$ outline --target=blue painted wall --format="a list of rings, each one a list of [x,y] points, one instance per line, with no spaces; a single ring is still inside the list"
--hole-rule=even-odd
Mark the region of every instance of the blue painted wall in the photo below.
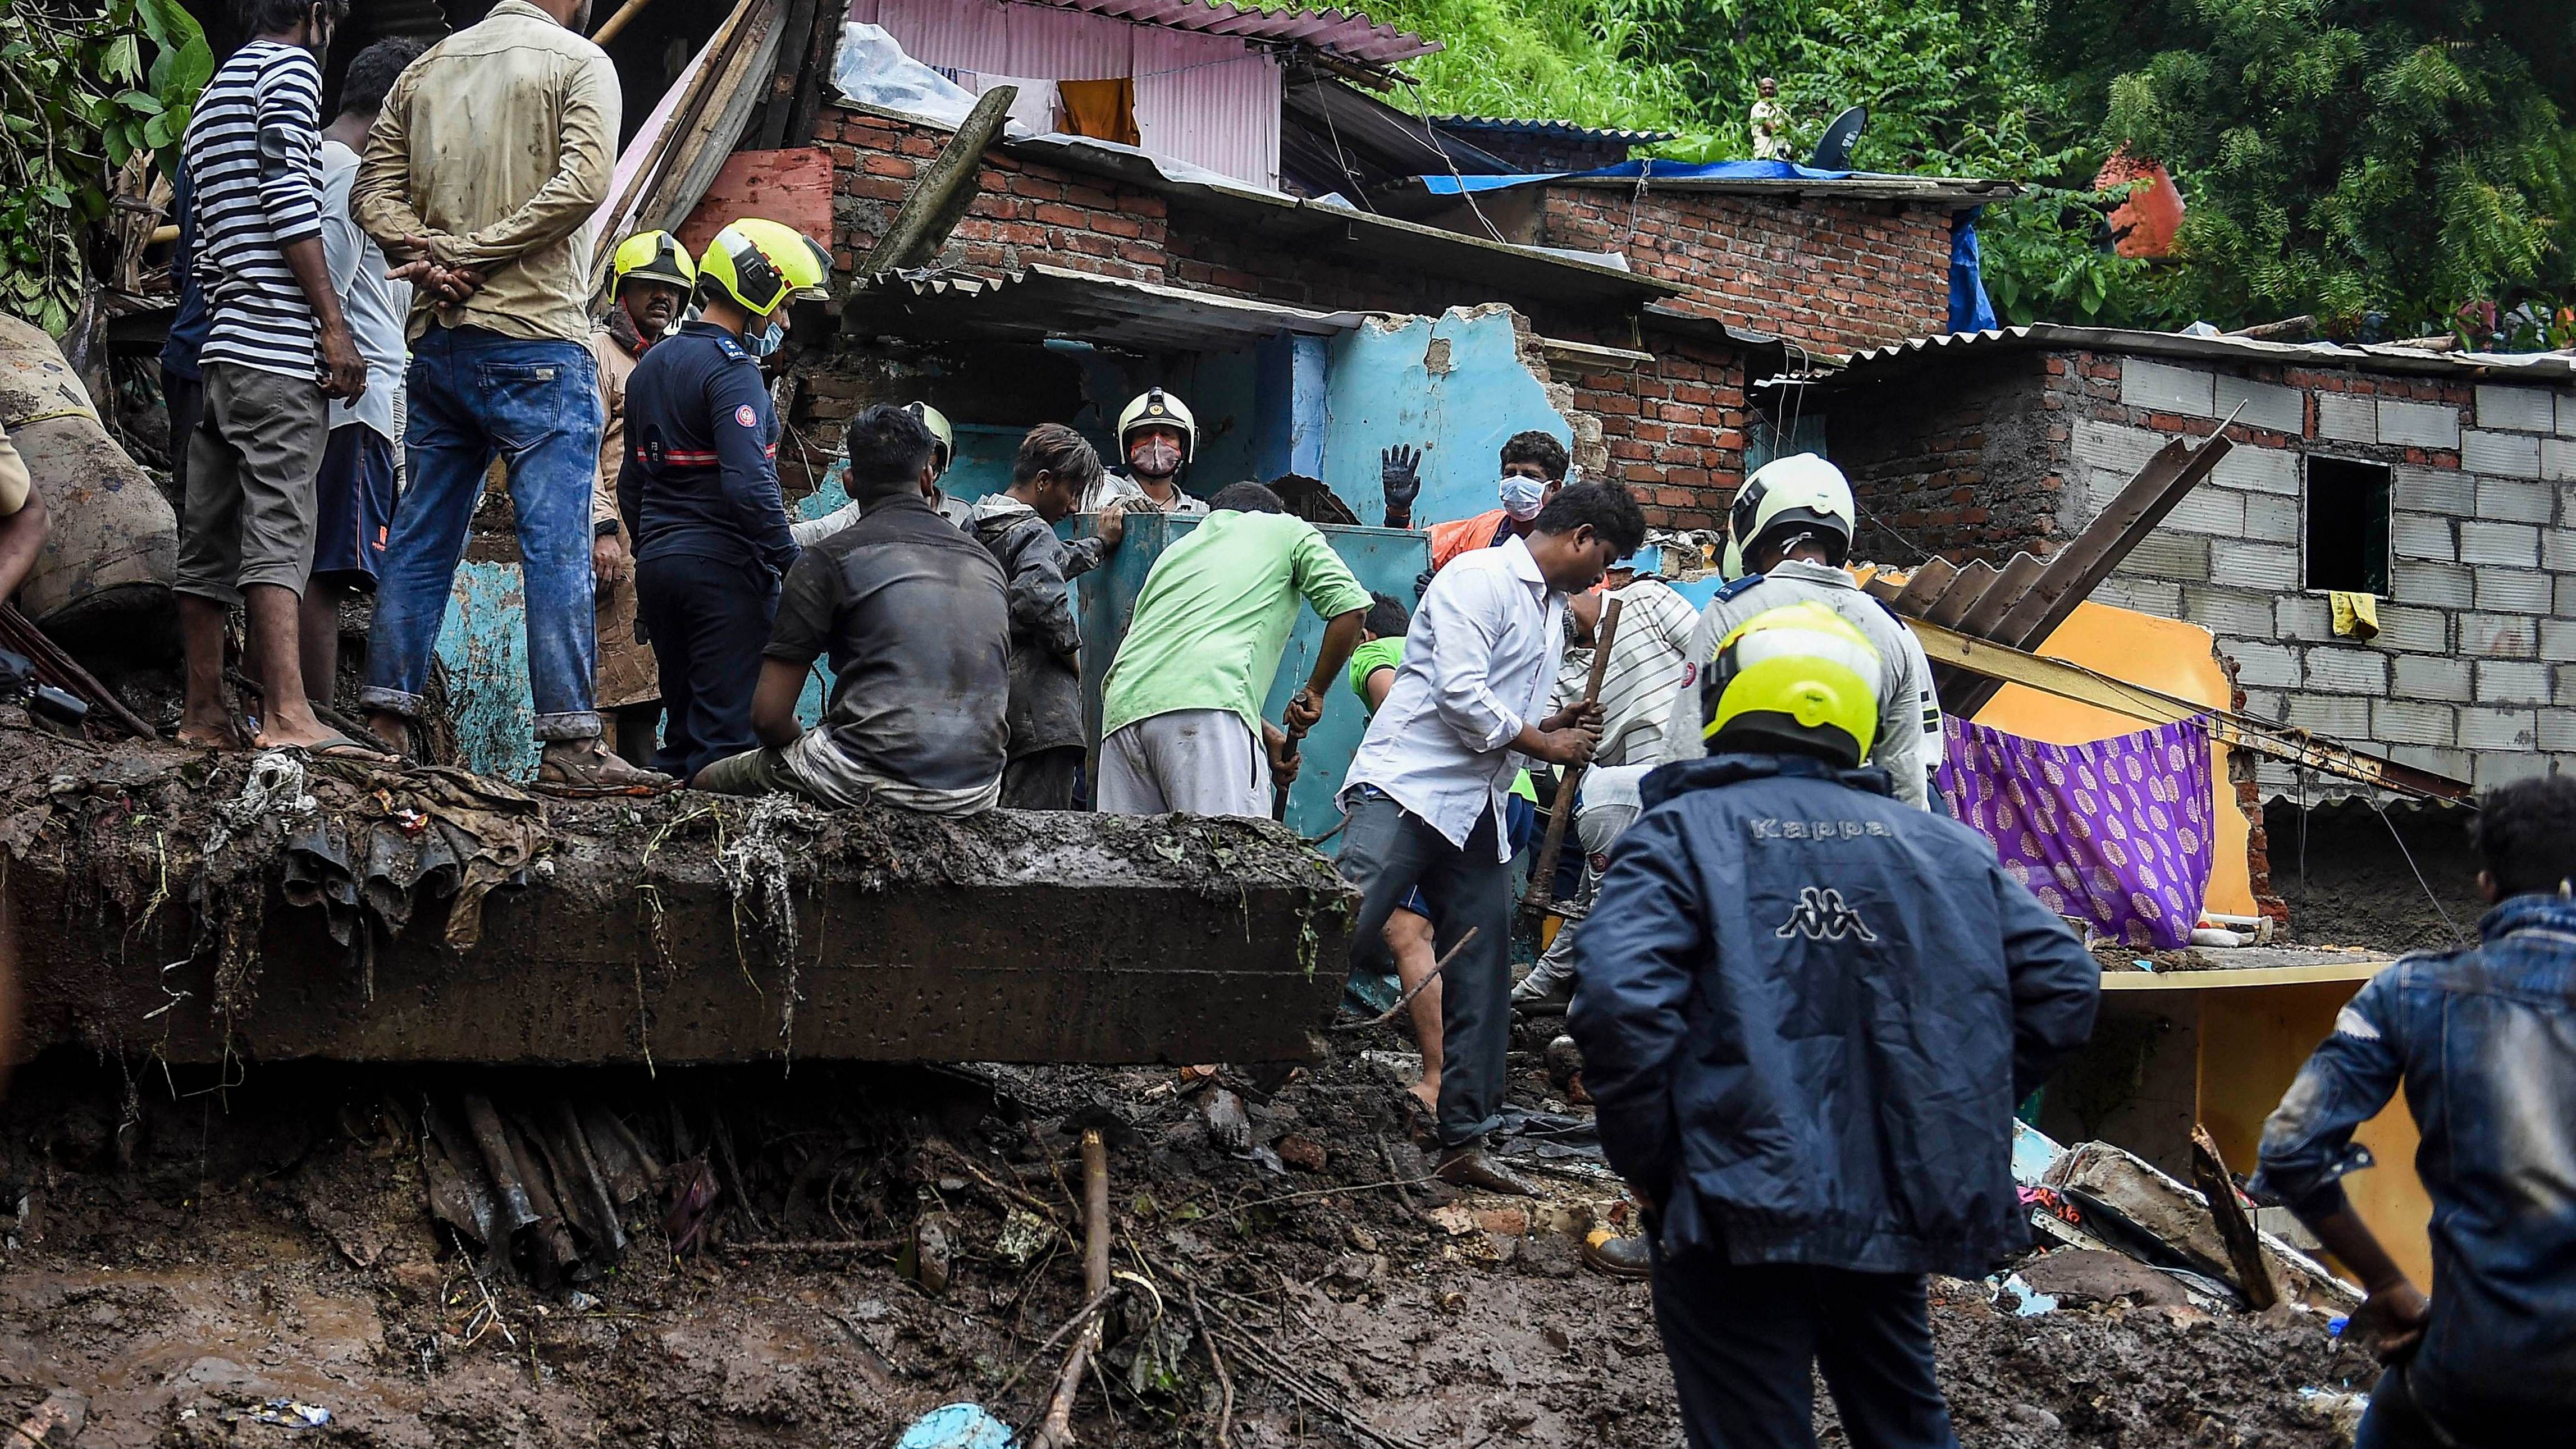
[[[1572,431],[1518,355],[1512,320],[1506,313],[1453,310],[1437,319],[1411,318],[1392,325],[1372,321],[1331,341],[1326,390],[1327,414],[1322,478],[1364,520],[1381,520],[1380,450],[1401,442],[1423,448],[1423,491],[1414,508],[1421,524],[1467,517],[1495,507],[1500,447],[1513,433],[1539,428],[1570,444]]]
[[[1201,522],[1195,517],[1144,515],[1130,519],[1121,545],[1102,566],[1074,583],[1081,625],[1083,677],[1087,723],[1096,748],[1101,685],[1151,568],[1167,546]],[[1287,824],[1312,836],[1330,828],[1341,814],[1332,804],[1366,727],[1365,707],[1337,679],[1320,722],[1301,744],[1302,768],[1290,796]],[[1328,526],[1320,530],[1365,587],[1409,598],[1413,580],[1428,564],[1428,540],[1420,532]],[[1265,717],[1277,724],[1289,699],[1310,674],[1321,645],[1323,622],[1308,608],[1301,608],[1264,707]]]
[[[446,672],[462,763],[480,773],[512,780],[533,776],[537,761],[525,631],[525,604],[521,570],[517,564],[466,561],[456,571],[436,653]]]

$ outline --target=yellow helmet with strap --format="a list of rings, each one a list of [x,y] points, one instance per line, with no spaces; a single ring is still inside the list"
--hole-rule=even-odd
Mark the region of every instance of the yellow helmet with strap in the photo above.
[[[1701,691],[1707,721],[1702,737],[1712,743],[1727,729],[1792,748],[1831,755],[1848,767],[1866,759],[1877,729],[1884,662],[1866,636],[1826,606],[1808,601],[1765,610],[1724,636],[1702,674]]]
[[[1121,414],[1119,421],[1119,447],[1123,455],[1135,432],[1151,427],[1167,428],[1177,432],[1181,439],[1180,451],[1182,464],[1191,462],[1195,449],[1195,421],[1189,407],[1157,385],[1132,400]]]
[[[611,296],[615,295],[632,279],[674,286],[686,292],[695,287],[697,270],[677,238],[667,230],[636,233],[620,243],[613,255]]]
[[[830,271],[829,256],[812,240],[789,226],[760,218],[739,218],[718,231],[700,260],[697,273],[754,316],[766,316],[792,298],[821,300]]]

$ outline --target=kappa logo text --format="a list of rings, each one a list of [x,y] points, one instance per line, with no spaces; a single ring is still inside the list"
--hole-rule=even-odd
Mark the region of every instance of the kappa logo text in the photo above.
[[[1837,889],[1811,887],[1802,889],[1798,906],[1774,934],[1782,940],[1801,935],[1813,940],[1841,941],[1848,938],[1874,943],[1878,939],[1855,910],[1846,904]]]

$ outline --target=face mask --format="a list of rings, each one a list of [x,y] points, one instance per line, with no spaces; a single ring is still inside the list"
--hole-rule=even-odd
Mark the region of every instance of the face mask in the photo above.
[[[775,353],[783,343],[786,330],[784,323],[773,321],[767,328],[755,334],[747,332],[742,341],[746,352],[757,358],[765,358]]]
[[[1503,508],[1512,519],[1524,522],[1534,519],[1542,511],[1545,486],[1543,481],[1519,475],[1505,475],[1499,480],[1498,491]]]
[[[1149,477],[1168,477],[1178,470],[1181,460],[1179,448],[1166,440],[1155,439],[1141,442],[1129,453],[1130,463],[1134,473]]]

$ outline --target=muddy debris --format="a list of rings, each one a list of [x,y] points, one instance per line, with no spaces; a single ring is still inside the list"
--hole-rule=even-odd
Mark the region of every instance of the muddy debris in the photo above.
[[[1361,1057],[1401,1047],[1394,1029],[1359,1036],[1273,1093],[1237,1096],[1254,1151],[1229,1152],[1210,1134],[1200,1099],[1162,1068],[906,1068],[810,1063],[639,1071],[285,1065],[139,1072],[93,1055],[57,1053],[20,1072],[0,1124],[0,1425],[78,1396],[87,1446],[266,1443],[306,1434],[359,1445],[882,1445],[939,1404],[978,1403],[1027,1439],[1084,1324],[1080,1135],[1108,1114],[1112,1277],[1071,1424],[1086,1446],[1215,1443],[1221,1413],[1232,1445],[1677,1444],[1678,1426],[1646,1289],[1581,1267],[1580,1234],[1629,1222],[1621,1192],[1561,1138],[1542,1138],[1513,1159],[1549,1186],[1540,1202],[1466,1194],[1429,1178],[1387,1074]],[[2331,1396],[2366,1393],[2374,1371],[2312,1312],[2243,1313],[2176,1306],[2136,1275],[2067,1251],[2021,1265],[2024,1283],[2059,1300],[2040,1314],[1988,1283],[1946,1284],[1934,1312],[1945,1386],[1967,1443],[2006,1446],[2213,1444],[2323,1449],[2342,1443]],[[1557,1118],[1540,1037],[1513,1056],[1514,1105],[1541,1127]],[[502,1206],[492,1160],[546,1190]],[[326,1428],[285,1425],[280,1404],[328,1411]],[[1823,1442],[1843,1442],[1820,1401]]]

